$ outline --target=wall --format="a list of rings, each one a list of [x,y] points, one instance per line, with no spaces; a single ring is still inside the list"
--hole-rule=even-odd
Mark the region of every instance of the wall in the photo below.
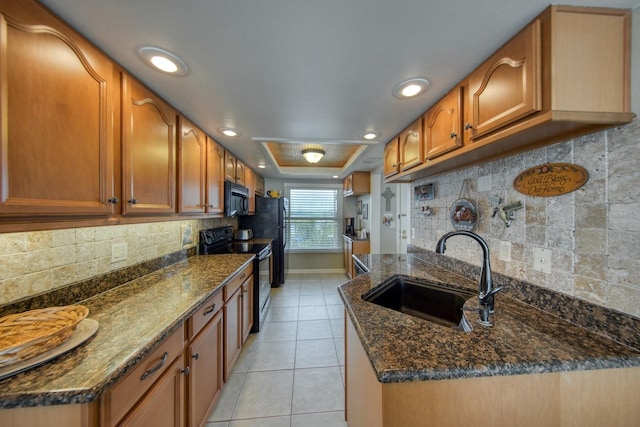
[[[436,196],[434,200],[413,202],[411,218],[417,234],[412,244],[432,251],[439,237],[453,228],[449,219],[449,208],[459,196],[463,180],[468,179],[470,192],[466,194],[478,207],[479,219],[475,231],[487,239],[492,253],[491,259],[493,270],[636,316],[640,316],[640,183],[637,161],[640,144],[640,118],[631,124],[556,144],[540,149],[412,183],[412,187],[432,182],[436,183]],[[545,198],[529,197],[517,192],[512,185],[514,178],[523,170],[546,162],[561,162],[574,163],[585,167],[590,175],[588,182],[578,190],[562,196]],[[453,237],[448,241],[446,254],[478,265],[482,256],[478,245],[463,237]],[[488,201],[490,196],[499,196],[508,203],[522,201],[523,209],[517,211],[514,223],[508,229],[500,219],[491,217],[493,208]],[[552,252],[552,271],[548,274],[533,269],[533,252],[535,248],[549,248]],[[500,241],[511,242],[511,261],[498,260]],[[433,214],[428,218],[422,211],[422,205],[432,207]]]
[[[31,296],[73,283],[176,252],[183,249],[181,226],[186,225],[192,228],[193,243],[183,246],[188,249],[197,243],[199,229],[231,225],[237,227],[237,218],[218,218],[202,220],[187,220],[55,230],[31,232],[7,233],[0,235],[0,305]],[[111,244],[127,242],[128,257],[125,261],[111,263]]]

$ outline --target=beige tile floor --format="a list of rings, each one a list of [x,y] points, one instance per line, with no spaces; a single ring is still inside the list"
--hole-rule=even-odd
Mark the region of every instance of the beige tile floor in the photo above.
[[[342,303],[336,288],[348,278],[341,274],[288,275],[285,285],[272,289],[272,305],[261,332],[250,335],[229,380],[225,385],[220,397],[208,420],[207,427],[347,427],[344,418],[344,313]]]

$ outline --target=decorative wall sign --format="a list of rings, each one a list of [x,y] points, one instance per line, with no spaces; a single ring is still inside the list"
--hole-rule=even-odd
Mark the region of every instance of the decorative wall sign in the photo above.
[[[435,183],[431,183],[424,185],[418,186],[414,188],[415,198],[417,201],[428,200],[434,199],[435,195]]]
[[[450,219],[454,229],[470,231],[474,228],[477,222],[477,212],[475,207],[471,201],[462,198],[455,201],[452,205],[450,211]]]
[[[358,215],[362,215],[362,200],[358,200],[357,203],[357,213]]]
[[[363,212],[363,219],[368,219],[368,204],[364,202],[362,210]]]
[[[581,166],[565,163],[551,163],[533,167],[522,172],[516,177],[513,184],[515,189],[521,193],[529,196],[542,197],[548,197],[562,195],[576,190],[586,183],[589,177],[587,170]]]

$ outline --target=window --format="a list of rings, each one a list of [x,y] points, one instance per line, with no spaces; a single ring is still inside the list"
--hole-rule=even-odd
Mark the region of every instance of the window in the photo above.
[[[285,194],[289,201],[287,236],[287,246],[293,251],[342,251],[341,223],[342,211],[342,187],[333,185],[295,184],[285,184]]]

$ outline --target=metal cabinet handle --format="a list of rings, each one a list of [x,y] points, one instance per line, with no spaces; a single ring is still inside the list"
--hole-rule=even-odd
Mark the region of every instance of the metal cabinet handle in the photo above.
[[[246,277],[246,273],[242,273],[240,277],[240,279],[244,279]]]
[[[137,204],[137,199],[133,198],[134,199],[131,199],[127,202],[134,205]]]
[[[108,203],[115,204],[119,203],[119,199],[116,197],[112,197],[107,200]]]
[[[451,140],[452,139],[455,139],[457,136],[458,135],[454,132],[453,131],[450,135]]]
[[[196,353],[192,355],[192,359],[197,360],[199,359],[199,353]]]
[[[211,313],[215,310],[216,304],[214,303],[213,305],[205,310],[203,314],[205,316]]]
[[[186,367],[179,372],[185,375],[188,375],[190,372],[190,368],[188,367]]]
[[[143,373],[140,379],[144,380],[151,375],[160,369],[164,364],[169,354],[169,353],[165,351],[161,360],[157,365]]]
[[[469,123],[467,123],[464,128],[465,130],[469,130],[473,129],[473,126]]]

